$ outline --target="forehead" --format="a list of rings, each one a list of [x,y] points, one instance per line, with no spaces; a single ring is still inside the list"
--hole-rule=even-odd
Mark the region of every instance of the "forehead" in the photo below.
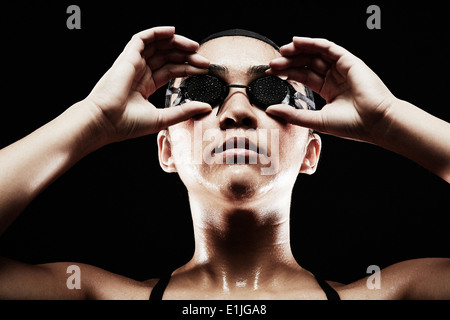
[[[230,69],[243,70],[247,70],[250,66],[261,65],[268,65],[271,60],[280,56],[280,53],[267,43],[256,39],[242,36],[228,36],[211,40],[201,45],[198,51],[199,53],[207,58],[214,64],[223,65]]]

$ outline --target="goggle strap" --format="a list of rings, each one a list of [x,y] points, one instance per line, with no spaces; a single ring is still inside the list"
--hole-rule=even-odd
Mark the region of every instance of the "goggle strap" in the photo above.
[[[166,90],[165,99],[165,108],[167,108],[171,107],[170,102],[171,99],[173,94],[177,94],[179,93],[179,89],[175,89],[173,86],[175,79],[171,79],[168,84],[168,86]]]
[[[308,108],[308,109],[312,109],[314,110],[316,109],[315,104],[315,102],[306,96],[299,92],[295,92],[294,97],[294,99],[299,99],[303,101],[307,104]],[[300,106],[300,108],[303,108],[301,105]],[[297,106],[297,102],[296,100],[296,104]]]

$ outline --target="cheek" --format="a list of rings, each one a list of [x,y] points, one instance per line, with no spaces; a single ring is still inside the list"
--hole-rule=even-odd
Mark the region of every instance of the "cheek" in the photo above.
[[[199,165],[208,160],[210,153],[206,154],[207,150],[211,151],[215,147],[221,145],[226,134],[220,129],[220,125],[214,111],[207,115],[193,118],[177,124],[171,127],[171,132],[177,132],[178,139],[175,147],[177,156],[181,156],[186,162],[189,156],[193,163]]]
[[[192,153],[193,137],[191,129],[185,125],[180,124],[173,126],[169,129],[170,134],[171,150],[173,160],[177,167],[178,171],[184,164],[188,163],[189,157]]]
[[[308,133],[307,129],[289,125],[289,127],[284,130],[280,130],[280,144],[279,148],[280,160],[280,164],[283,168],[294,167],[294,170],[298,171],[305,155],[305,148],[307,141]]]
[[[196,121],[192,119],[171,127],[170,131],[172,156],[178,172],[180,176],[186,174],[199,174],[200,167],[204,167],[208,157],[205,150],[210,150],[220,143],[221,135],[216,134],[221,130],[213,130],[211,129],[204,131],[207,126],[203,121]],[[211,138],[210,131],[215,131]]]

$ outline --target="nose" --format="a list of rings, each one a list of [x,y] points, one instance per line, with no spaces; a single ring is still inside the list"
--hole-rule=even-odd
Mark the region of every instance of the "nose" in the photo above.
[[[250,102],[244,89],[231,88],[228,96],[223,103],[221,107],[218,115],[221,129],[242,128],[251,129],[256,129],[257,125],[257,117],[255,111]]]

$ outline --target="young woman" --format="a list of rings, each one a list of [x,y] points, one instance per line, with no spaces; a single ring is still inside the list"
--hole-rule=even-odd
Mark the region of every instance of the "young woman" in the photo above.
[[[87,97],[35,132],[0,151],[0,229],[3,233],[33,198],[84,156],[109,143],[156,133],[161,167],[168,172],[177,172],[188,191],[195,236],[195,251],[191,260],[165,277],[140,282],[88,265],[78,263],[54,263],[30,265],[4,258],[0,259],[0,297],[10,299],[146,299],[150,298],[179,299],[397,299],[450,298],[450,259],[421,259],[401,262],[382,270],[382,282],[379,290],[369,290],[365,278],[350,284],[323,281],[297,264],[291,252],[289,230],[291,192],[298,173],[313,174],[317,167],[321,146],[320,138],[310,129],[345,138],[372,143],[410,158],[450,183],[450,125],[414,106],[393,96],[378,77],[360,60],[341,47],[326,40],[294,37],[292,43],[278,49],[270,40],[256,34],[240,31],[227,32],[211,37],[201,45],[176,34],[173,27],[157,27],[136,34],[112,66]],[[174,78],[169,89],[168,108],[158,109],[148,102],[150,95]],[[69,290],[67,284],[67,267],[75,264],[81,269],[81,286],[79,290]],[[325,98],[327,105],[319,111],[307,110],[312,103],[303,84]]]

